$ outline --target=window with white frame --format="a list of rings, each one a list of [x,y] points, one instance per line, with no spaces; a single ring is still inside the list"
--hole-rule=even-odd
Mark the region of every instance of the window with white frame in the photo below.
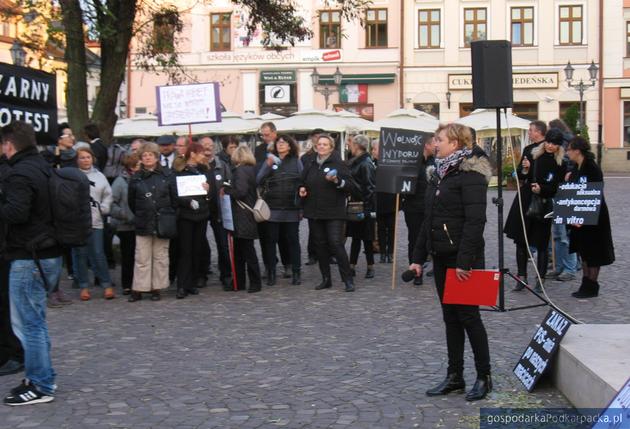
[[[476,40],[486,40],[487,36],[487,8],[464,8],[464,42],[466,47],[470,47],[470,42]]]
[[[582,45],[583,27],[583,5],[559,5],[559,45]]]
[[[533,46],[534,42],[534,7],[511,7],[511,41],[513,46]]]
[[[418,12],[418,48],[440,48],[440,9],[420,9]]]

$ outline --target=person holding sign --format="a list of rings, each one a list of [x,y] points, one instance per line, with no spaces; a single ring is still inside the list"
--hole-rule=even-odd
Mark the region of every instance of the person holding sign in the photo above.
[[[320,271],[322,275],[322,282],[314,288],[320,290],[332,287],[330,267],[330,250],[336,257],[341,278],[345,285],[345,292],[353,292],[355,289],[351,273],[347,254],[344,245],[344,234],[347,196],[354,188],[349,169],[334,150],[335,144],[333,138],[326,134],[320,134],[316,147],[317,156],[304,166],[302,177],[303,185],[299,189],[299,195],[303,200],[304,216],[309,219],[309,227],[312,233],[316,248]]]
[[[599,290],[598,276],[601,266],[613,264],[615,256],[608,209],[602,194],[601,206],[597,225],[570,225],[572,229],[570,236],[570,253],[578,252],[582,260],[583,277],[579,290],[571,294],[577,298],[589,298],[598,296]],[[567,148],[567,154],[570,160],[576,164],[577,168],[570,174],[568,182],[576,183],[603,182],[603,174],[596,162],[590,148],[590,144],[583,138],[578,136],[570,141]]]
[[[375,183],[376,173],[375,167],[368,152],[369,140],[365,135],[357,135],[352,138],[349,147],[353,158],[349,160],[349,165],[352,176],[359,189],[361,197],[360,200],[363,204],[362,220],[352,221],[347,222],[346,235],[352,237],[350,257],[350,263],[352,275],[355,276],[355,268],[361,248],[361,241],[363,243],[367,264],[367,271],[364,278],[374,278],[374,265],[373,244],[375,228],[374,218],[370,215],[376,210],[376,187]]]
[[[197,283],[199,279],[204,252],[203,251],[209,215],[209,201],[210,179],[204,147],[200,142],[191,142],[188,147],[185,157],[186,163],[182,170],[174,174],[177,187],[177,204],[178,208],[177,223],[178,262],[177,269],[177,289],[176,298],[181,299],[189,295],[198,295]]]
[[[470,278],[472,269],[484,268],[484,242],[483,233],[486,221],[486,197],[488,184],[492,173],[487,157],[474,155],[472,149],[472,137],[469,127],[451,123],[437,131],[435,167],[428,167],[429,182],[426,193],[424,222],[417,240],[409,269],[415,272],[418,277],[422,274],[423,264],[432,254],[436,288],[441,302],[443,301],[447,268],[455,268],[457,278],[462,281]],[[466,305],[442,304],[442,311],[445,324],[448,355],[448,366],[446,379],[435,387],[425,391],[428,396],[443,395],[466,388],[463,376],[465,335],[467,334],[474,354],[477,373],[476,383],[466,396],[466,400],[471,401],[482,399],[492,390],[491,369],[487,334],[481,318],[478,306]]]

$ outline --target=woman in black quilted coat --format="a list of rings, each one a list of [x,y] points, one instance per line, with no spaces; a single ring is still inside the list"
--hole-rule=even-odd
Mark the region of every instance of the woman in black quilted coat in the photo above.
[[[417,276],[422,275],[422,266],[430,254],[433,258],[434,276],[439,298],[443,300],[447,268],[455,269],[458,280],[465,280],[470,277],[472,269],[484,268],[484,241],[483,234],[486,221],[486,196],[491,170],[487,157],[472,152],[472,136],[469,128],[458,124],[449,124],[437,130],[437,145],[435,167],[427,168],[428,184],[425,200],[425,216],[420,235],[416,241],[412,262],[409,269],[415,271]],[[445,395],[465,388],[463,373],[465,335],[469,338],[474,355],[477,374],[476,382],[466,396],[466,400],[472,401],[484,398],[492,388],[488,339],[480,314],[478,306],[466,305],[442,304],[443,317],[446,327],[448,358],[447,376],[443,382],[425,393],[429,396]]]

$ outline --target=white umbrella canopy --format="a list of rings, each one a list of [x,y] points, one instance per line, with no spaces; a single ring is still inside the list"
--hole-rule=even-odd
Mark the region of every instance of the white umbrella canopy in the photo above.
[[[269,112],[259,116],[259,118],[263,120],[264,121],[270,121],[284,119],[287,117],[281,115]]]
[[[321,111],[313,109],[307,109],[293,113],[290,117],[273,121],[278,131],[283,132],[309,132],[317,128],[321,128],[327,131],[340,132],[345,131],[347,127],[339,117],[335,117],[333,112],[325,111]]]
[[[217,135],[238,134],[246,134],[255,132],[258,130],[258,126],[252,122],[241,118],[237,113],[227,111],[221,113],[221,122],[192,124],[192,134],[213,134]]]
[[[413,130],[433,133],[439,127],[439,121],[435,117],[420,111],[413,109],[398,109],[391,113],[381,120],[373,122],[380,130],[381,127],[394,128]]]
[[[373,122],[367,120],[361,117],[357,114],[343,109],[338,111],[331,113],[331,116],[338,117],[346,125],[347,129],[352,129],[360,131],[378,131],[380,128],[376,126]]]
[[[155,137],[168,134],[183,134],[188,132],[187,126],[180,125],[172,126],[166,126],[162,127],[158,125],[158,121],[156,116],[151,114],[144,114],[140,115],[137,115],[131,118],[122,119],[117,122],[114,129],[114,137]]]
[[[469,115],[465,117],[457,119],[455,122],[472,128],[479,133],[485,131],[496,131],[497,127],[496,115],[496,111],[484,109],[477,109]],[[500,125],[502,130],[508,130],[508,125],[510,129],[518,129],[520,134],[522,130],[528,130],[531,121],[519,117],[508,111],[507,118],[507,123],[505,115],[501,112],[500,119]]]

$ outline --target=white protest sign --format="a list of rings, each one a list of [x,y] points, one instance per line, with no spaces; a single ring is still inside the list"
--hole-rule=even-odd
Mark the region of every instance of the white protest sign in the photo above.
[[[231,200],[230,195],[226,194],[221,196],[221,212],[223,228],[229,231],[234,231],[234,227],[232,211],[231,206]]]
[[[207,179],[205,175],[189,175],[187,176],[180,176],[176,177],[177,192],[179,197],[197,196],[206,195],[207,191],[203,187],[203,183],[206,183]]]
[[[160,86],[156,87],[158,110],[158,124],[161,126],[216,122],[221,122],[221,113],[219,93],[219,85],[215,82],[198,84],[178,85]]]

